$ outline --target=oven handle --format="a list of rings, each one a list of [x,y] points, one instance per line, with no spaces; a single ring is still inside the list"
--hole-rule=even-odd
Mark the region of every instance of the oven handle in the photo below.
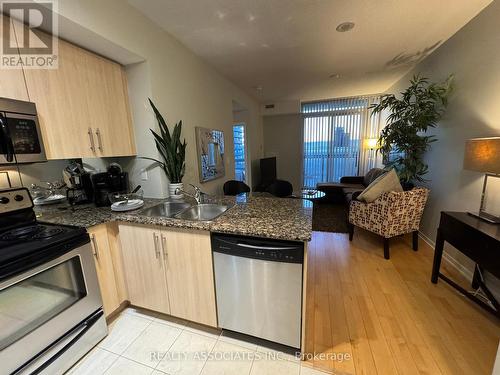
[[[81,337],[85,335],[104,314],[102,310],[101,310],[75,328],[51,346],[47,348],[31,360],[15,371],[13,375],[29,374],[34,375],[41,373],[45,369],[54,362],[74,345]],[[37,365],[38,360],[48,355],[52,352],[57,350],[58,351],[38,367],[33,369],[32,367]]]
[[[6,120],[4,116],[0,114],[0,143],[4,145],[5,149],[5,154],[4,154],[6,161],[10,163],[14,161],[14,149],[11,138],[8,131],[7,124]]]

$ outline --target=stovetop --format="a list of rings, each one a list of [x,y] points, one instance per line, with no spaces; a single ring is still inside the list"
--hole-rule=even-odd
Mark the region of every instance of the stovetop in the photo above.
[[[58,245],[71,242],[82,235],[87,236],[84,228],[37,222],[32,222],[12,228],[6,230],[0,231],[0,265],[11,260],[18,259],[24,256],[35,254],[40,251]]]
[[[68,228],[57,227],[53,227],[37,223],[32,225],[23,226],[2,232],[0,232],[0,242],[13,243],[17,243],[38,240],[49,240],[54,237],[64,233],[68,231]]]

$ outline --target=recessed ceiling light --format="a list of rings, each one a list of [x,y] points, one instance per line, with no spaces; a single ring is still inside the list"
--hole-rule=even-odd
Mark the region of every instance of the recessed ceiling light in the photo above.
[[[338,32],[345,32],[349,31],[353,29],[355,25],[355,23],[351,22],[344,22],[340,24],[336,27],[336,29]]]

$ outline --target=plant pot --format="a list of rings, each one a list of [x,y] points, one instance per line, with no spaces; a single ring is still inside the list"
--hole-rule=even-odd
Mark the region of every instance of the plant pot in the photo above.
[[[178,188],[182,190],[183,188],[183,183],[170,183],[169,186],[169,192],[170,198],[175,199],[182,199],[184,196],[184,194],[175,194],[176,189]]]

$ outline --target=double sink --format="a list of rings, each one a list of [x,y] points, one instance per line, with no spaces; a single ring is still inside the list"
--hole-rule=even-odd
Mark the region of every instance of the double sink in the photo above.
[[[211,221],[224,213],[230,206],[215,204],[200,204],[194,205],[184,202],[165,202],[140,211],[140,215],[156,217],[163,217],[197,221]]]

